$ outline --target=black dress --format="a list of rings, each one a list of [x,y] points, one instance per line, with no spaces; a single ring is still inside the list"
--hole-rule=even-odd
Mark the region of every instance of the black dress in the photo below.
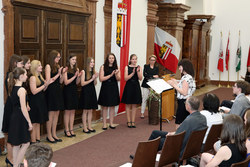
[[[97,97],[95,88],[94,81],[93,81],[88,84],[84,86],[82,86],[82,87],[79,103],[79,109],[87,109],[85,110],[92,109],[97,109],[98,107],[97,101]],[[87,81],[87,73],[85,73],[85,81]],[[91,77],[92,79],[93,73],[92,71],[90,79]]]
[[[31,110],[29,112],[30,118],[32,123],[39,123],[41,124],[46,122],[47,120],[48,122],[48,115],[47,104],[45,94],[43,90],[34,95],[32,94],[33,93],[29,94],[29,103]],[[44,85],[44,81],[38,76],[39,79],[41,83],[38,87],[42,86]]]
[[[46,93],[47,103],[48,111],[53,111],[64,110],[64,109],[63,92],[61,88],[60,81],[60,77],[58,77],[55,81],[48,86]],[[51,78],[53,78],[56,74],[57,76],[57,71],[56,73],[51,73]]]
[[[245,82],[246,80],[249,84],[250,82],[250,72],[248,72],[248,69],[245,76]]]
[[[149,85],[147,85],[148,80],[150,79],[154,79],[153,75],[154,76],[155,75],[159,75],[159,68],[156,66],[154,66],[153,70],[150,66],[150,64],[145,64],[144,67],[143,73],[144,79],[142,83],[141,87],[148,88],[149,88]]]
[[[7,94],[8,94],[6,102],[4,106],[4,111],[2,125],[2,132],[4,133],[8,133],[10,119],[12,112],[12,104],[11,99],[9,95],[8,88],[8,78],[9,72],[7,72],[5,80],[5,86]]]
[[[135,68],[135,74],[127,81],[124,89],[122,98],[121,102],[127,104],[141,104],[142,102],[141,88],[140,87],[139,82],[138,78],[139,80],[136,70],[137,72],[137,67],[132,67],[128,66],[128,75],[132,73],[134,68]]]
[[[16,146],[25,143],[30,142],[30,133],[28,130],[29,128],[28,123],[23,114],[21,110],[20,100],[18,95],[17,94],[18,90],[22,87],[20,86],[14,86],[11,95],[11,99],[13,106],[13,112],[11,116],[9,127],[8,138],[8,143],[9,143]]]
[[[78,78],[76,78],[69,84],[64,86],[63,90],[64,98],[64,102],[65,110],[76,110],[78,107],[78,97],[77,90],[76,79]],[[76,74],[70,73],[68,71],[67,75],[68,79],[72,78]]]
[[[102,82],[101,88],[98,101],[98,104],[102,106],[115,106],[119,105],[120,101],[120,99],[118,85],[115,75],[112,76],[112,77],[107,80]],[[109,68],[108,72],[104,72],[104,76],[110,75],[115,69],[113,67],[109,67]]]

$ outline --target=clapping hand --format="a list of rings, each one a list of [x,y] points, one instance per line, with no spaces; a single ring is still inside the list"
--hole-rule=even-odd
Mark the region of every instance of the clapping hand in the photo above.
[[[64,74],[66,71],[67,73],[68,67],[64,67],[66,68],[63,68],[62,73]]]
[[[140,66],[138,64],[137,68],[137,72],[140,72]]]
[[[63,67],[60,67],[58,70],[58,74],[60,75],[62,71]]]

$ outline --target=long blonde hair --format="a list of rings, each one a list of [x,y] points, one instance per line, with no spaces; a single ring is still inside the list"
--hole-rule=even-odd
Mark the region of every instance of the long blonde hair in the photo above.
[[[38,60],[33,60],[31,63],[30,71],[33,76],[35,76],[36,80],[36,84],[37,86],[41,84],[41,82],[39,78],[38,78],[40,75],[41,80],[45,81],[44,80],[44,79],[41,73],[39,74],[37,71],[38,66],[42,63]]]
[[[90,64],[91,60],[95,60],[91,57],[89,57],[87,58],[87,62],[86,75],[86,80],[87,80],[91,79],[92,75],[91,74],[92,71],[94,76],[95,72],[94,67],[90,70]]]

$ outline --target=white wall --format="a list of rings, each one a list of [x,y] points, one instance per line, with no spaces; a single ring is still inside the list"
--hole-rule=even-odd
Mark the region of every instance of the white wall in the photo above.
[[[4,21],[3,19],[4,15],[1,11],[0,13],[0,131],[1,131],[2,127],[3,110],[4,106],[4,85],[3,87],[4,83],[4,43],[3,45],[4,41],[4,28],[3,30]],[[2,3],[0,3],[0,9],[2,9]],[[0,133],[0,137],[2,136],[1,132]]]
[[[249,46],[250,42],[249,38],[250,36],[250,22],[248,22],[247,18],[250,18],[250,14],[249,9],[250,1],[248,0],[235,1],[231,0],[203,0],[198,3],[196,2],[200,0],[187,0],[185,5],[191,6],[191,11],[185,14],[211,14],[216,16],[213,22],[212,20],[211,33],[212,40],[211,45],[211,49],[209,55],[209,76],[211,80],[219,80],[219,73],[217,69],[217,65],[220,43],[220,31],[223,35],[223,52],[225,57],[225,55],[228,36],[230,30],[230,54],[229,65],[230,63],[229,72],[229,80],[233,81],[237,80],[237,74],[235,70],[235,64],[237,45],[238,44],[239,30],[241,31],[242,62],[241,69],[239,73],[239,79],[240,75],[244,76],[246,72],[246,64],[248,53]],[[226,81],[228,80],[228,72],[224,71],[221,75],[221,80]]]
[[[217,63],[220,41],[220,33],[222,30],[223,36],[223,52],[225,57],[227,40],[229,31],[230,31],[230,56],[229,81],[233,81],[237,80],[237,74],[235,70],[235,60],[239,34],[239,29],[241,32],[241,41],[242,57],[241,61],[242,65],[239,74],[244,76],[246,72],[246,65],[249,47],[250,41],[249,39],[250,35],[250,23],[247,18],[250,18],[249,5],[250,7],[250,1],[248,0],[235,1],[231,0],[213,0],[212,5],[212,13],[216,16],[214,22],[213,20],[211,30],[212,42],[209,64],[210,64],[209,69],[209,75],[212,80],[219,80],[219,73],[217,69]],[[228,81],[228,72],[224,71],[221,75],[221,80]]]
[[[138,64],[143,67],[143,66],[146,62],[146,57],[147,35],[147,23],[146,19],[147,13],[147,0],[139,0],[141,1],[132,0],[131,19],[130,40],[130,44],[129,55],[133,53],[137,55],[138,57]],[[97,7],[96,28],[96,34],[95,59],[96,63],[95,64],[96,71],[99,71],[100,66],[104,63],[104,36],[105,32],[104,31],[105,27],[104,20],[104,11],[103,13],[104,0],[99,0],[97,3]],[[101,84],[100,84],[99,80],[98,83],[96,87],[97,95],[99,94]]]

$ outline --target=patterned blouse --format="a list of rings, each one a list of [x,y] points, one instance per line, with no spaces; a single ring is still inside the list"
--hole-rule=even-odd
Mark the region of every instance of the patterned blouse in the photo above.
[[[192,96],[196,89],[196,85],[194,80],[192,76],[188,74],[185,74],[185,76],[184,74],[178,84],[178,87],[181,88],[182,88],[182,84],[184,80],[188,83],[188,88],[189,86],[188,90],[188,94],[185,96],[181,94],[178,92],[177,93],[177,98],[180,99],[186,99],[191,96]]]

